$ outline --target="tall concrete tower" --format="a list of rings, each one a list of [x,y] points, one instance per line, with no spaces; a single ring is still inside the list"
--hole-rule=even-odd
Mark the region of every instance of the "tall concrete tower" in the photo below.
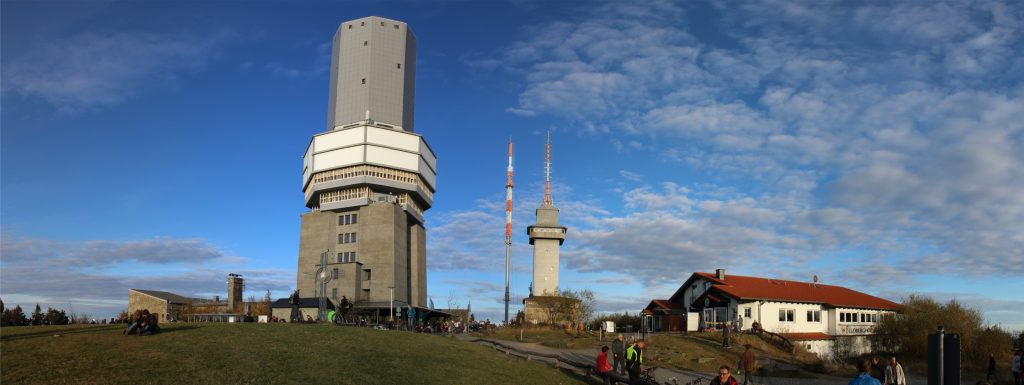
[[[405,23],[378,17],[367,17],[341,23],[334,37],[333,45],[327,130],[312,137],[303,158],[302,187],[309,212],[302,215],[297,277],[297,285],[303,298],[320,296],[318,280],[327,280],[325,295],[335,303],[344,295],[359,308],[388,309],[393,298],[396,306],[426,307],[426,262],[424,212],[431,207],[436,179],[436,157],[424,139],[413,131],[416,38]],[[326,266],[321,266],[321,254],[327,254]]]
[[[534,265],[533,274],[532,295],[541,296],[552,296],[557,294],[560,247],[564,242],[567,228],[558,224],[559,210],[552,204],[550,191],[551,151],[550,134],[549,132],[546,147],[545,176],[545,196],[544,201],[536,211],[536,223],[527,229],[530,244],[534,247],[533,259]]]

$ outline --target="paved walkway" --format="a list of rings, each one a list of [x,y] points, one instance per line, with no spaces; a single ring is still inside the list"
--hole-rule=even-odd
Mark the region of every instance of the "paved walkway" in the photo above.
[[[597,352],[593,349],[561,349],[544,346],[537,343],[527,343],[462,335],[456,335],[461,340],[492,346],[496,344],[507,346],[513,349],[530,354],[557,356],[563,361],[576,363],[580,365],[593,365]],[[753,383],[759,385],[846,385],[850,382],[851,378],[833,376],[809,372],[800,370],[811,378],[766,377],[758,376],[751,379]],[[700,384],[705,385],[709,383],[714,373],[699,373],[683,369],[665,368],[658,368],[655,372],[655,379],[662,384],[688,384],[697,379],[701,379]],[[913,385],[927,384],[927,379],[923,377],[908,376],[908,383]],[[782,363],[776,364],[782,369],[790,369],[801,370],[795,366]],[[535,359],[554,364],[553,360],[541,357],[535,357]],[[738,376],[737,380],[742,380],[742,376]]]

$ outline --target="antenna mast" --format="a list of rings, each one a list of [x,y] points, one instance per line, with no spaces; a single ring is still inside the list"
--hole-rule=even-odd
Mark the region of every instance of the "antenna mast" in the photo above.
[[[551,194],[550,182],[551,164],[551,150],[550,129],[547,133],[547,138],[545,160],[545,191],[544,204],[548,205],[552,205]]]
[[[510,255],[512,227],[512,211],[513,205],[512,200],[514,184],[513,183],[513,144],[510,137],[508,144],[508,160],[507,173],[506,194],[506,213],[505,236],[505,294],[504,298],[505,304],[505,325],[509,325],[509,307],[510,297],[509,293]]]

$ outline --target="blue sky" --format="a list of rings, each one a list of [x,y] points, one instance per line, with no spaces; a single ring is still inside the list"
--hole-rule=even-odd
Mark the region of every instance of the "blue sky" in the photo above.
[[[596,291],[599,312],[639,311],[652,298],[666,298],[693,272],[723,268],[734,274],[823,281],[897,300],[913,292],[980,307],[987,323],[1024,330],[1024,204],[1024,7],[1018,2],[642,2],[144,2],[2,2],[2,244],[0,293],[6,304],[55,306],[106,317],[125,307],[128,288],[147,288],[200,296],[224,295],[227,272],[247,277],[247,296],[283,296],[294,287],[301,201],[301,157],[311,135],[325,130],[331,37],[341,21],[372,15],[406,21],[418,37],[416,127],[438,155],[438,192],[428,214],[428,293],[439,307],[471,304],[480,318],[500,318],[502,311],[505,141],[512,137],[517,147],[512,290],[517,299],[527,294],[531,264],[525,229],[543,195],[543,136],[550,129],[553,142],[553,198],[570,230],[561,261],[561,287]]]

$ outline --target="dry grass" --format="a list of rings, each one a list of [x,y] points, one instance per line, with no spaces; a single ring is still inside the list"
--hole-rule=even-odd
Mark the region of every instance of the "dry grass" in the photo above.
[[[450,338],[401,332],[325,325],[279,324],[199,324],[177,323],[164,326],[164,332],[151,336],[122,336],[120,326],[76,326],[6,327],[0,330],[0,384],[108,384],[129,383],[220,384],[229,383],[298,384],[321,383],[344,384],[563,384],[588,383],[586,379],[554,369],[541,363],[525,361],[496,354],[491,349]]]

